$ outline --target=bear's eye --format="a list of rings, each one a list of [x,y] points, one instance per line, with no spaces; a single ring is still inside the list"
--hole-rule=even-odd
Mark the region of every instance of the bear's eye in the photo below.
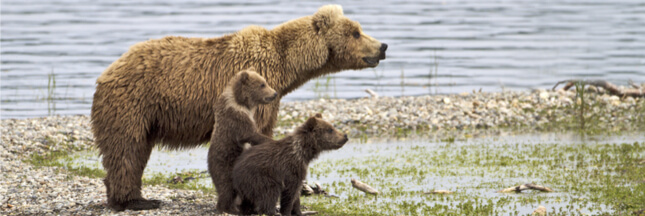
[[[332,130],[331,128],[327,130],[327,133],[332,133],[333,132],[333,128]]]
[[[353,37],[357,39],[360,38],[360,32],[356,31],[353,33]]]
[[[264,88],[265,86],[265,84],[261,84],[260,87],[260,88]]]

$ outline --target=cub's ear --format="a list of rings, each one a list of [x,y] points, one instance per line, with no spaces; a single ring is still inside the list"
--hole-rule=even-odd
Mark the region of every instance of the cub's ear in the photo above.
[[[247,67],[246,71],[251,71],[256,72],[255,66],[254,68],[253,66],[248,68]]]
[[[303,126],[303,129],[308,132],[310,132],[314,130],[317,123],[317,121],[315,117],[309,117],[311,118],[307,119]]]
[[[323,119],[322,118],[322,117],[321,113],[317,113],[317,115],[316,113],[314,117],[319,118]]]
[[[248,82],[249,78],[249,73],[247,71],[243,71],[241,72],[240,73],[240,81],[244,84],[246,84]]]
[[[339,5],[325,5],[320,8],[313,16],[313,27],[316,32],[326,32],[330,27],[334,25],[335,21],[341,16],[343,16],[343,8]]]

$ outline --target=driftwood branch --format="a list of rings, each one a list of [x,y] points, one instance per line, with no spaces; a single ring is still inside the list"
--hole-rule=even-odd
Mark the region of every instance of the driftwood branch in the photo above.
[[[372,98],[379,98],[379,97],[378,93],[377,93],[370,89],[365,89],[365,92],[369,94]]]
[[[509,188],[504,189],[496,192],[500,193],[519,192],[521,192],[522,190],[533,189],[531,190],[536,190],[544,192],[553,192],[553,190],[547,187],[539,185],[537,185],[533,183],[528,183]]]
[[[355,179],[351,179],[351,182],[353,187],[366,193],[374,195],[378,195],[379,193],[379,191],[360,181]]]
[[[324,195],[325,197],[329,197],[338,198],[338,196],[336,195],[330,194],[322,188],[322,187],[318,182],[314,182],[314,185],[312,185],[308,184],[306,180],[304,181],[303,182],[303,186],[301,190],[301,195],[305,196],[314,195],[314,194],[319,195]]]
[[[566,83],[563,88],[565,91],[571,88],[577,83],[581,83],[585,85],[589,85],[602,88],[609,92],[610,94],[615,95],[621,97],[625,97],[629,96],[634,97],[645,97],[645,88],[637,86],[632,83],[631,86],[639,88],[622,89],[605,80],[585,80],[572,79],[568,80],[558,81],[551,90],[555,90],[557,86],[561,84]]]

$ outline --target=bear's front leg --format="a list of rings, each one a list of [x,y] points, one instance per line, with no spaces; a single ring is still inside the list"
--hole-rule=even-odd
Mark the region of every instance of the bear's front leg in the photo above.
[[[293,215],[300,216],[302,215],[300,203],[300,198],[299,194],[296,194],[296,199],[294,200],[291,214]],[[301,186],[298,190],[299,191],[301,190]]]
[[[256,111],[255,116],[256,124],[261,133],[269,137],[273,137],[273,129],[275,126],[278,114],[280,104],[279,101],[280,98],[277,98],[276,101],[269,104],[264,105],[260,105]]]
[[[285,186],[281,194],[280,201],[280,211],[281,215],[290,215],[294,214],[297,215],[301,215],[300,208],[299,197],[299,193],[301,189],[302,181],[298,181],[295,179],[296,181],[285,180]],[[295,204],[296,200],[298,203],[297,205]]]

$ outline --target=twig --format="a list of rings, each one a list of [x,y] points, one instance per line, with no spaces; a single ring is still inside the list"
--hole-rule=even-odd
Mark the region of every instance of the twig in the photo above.
[[[369,194],[376,195],[380,194],[379,193],[379,191],[360,181],[355,179],[351,179],[352,186],[357,189]]]
[[[500,193],[519,192],[520,192],[523,190],[531,189],[534,190],[538,190],[544,192],[553,192],[553,190],[547,187],[539,185],[537,185],[533,183],[528,183],[509,188],[504,189],[496,192]]]
[[[319,212],[315,211],[304,211],[302,212],[301,212],[303,216],[308,215],[315,215]]]
[[[628,82],[629,85],[633,87],[632,88],[639,89],[643,88],[642,87],[638,85],[637,85],[632,81],[634,80],[629,79]]]
[[[379,95],[377,93],[370,89],[365,89],[365,92],[369,94],[371,97],[377,99],[375,98],[379,98]]]
[[[555,90],[557,86],[563,83],[566,83],[562,89],[566,91],[577,83],[582,83],[586,85],[590,85],[598,87],[601,87],[606,90],[611,94],[621,97],[625,97],[629,96],[634,97],[645,97],[645,89],[640,88],[638,89],[621,89],[611,83],[604,80],[585,80],[572,79],[568,80],[558,81],[551,90]]]

